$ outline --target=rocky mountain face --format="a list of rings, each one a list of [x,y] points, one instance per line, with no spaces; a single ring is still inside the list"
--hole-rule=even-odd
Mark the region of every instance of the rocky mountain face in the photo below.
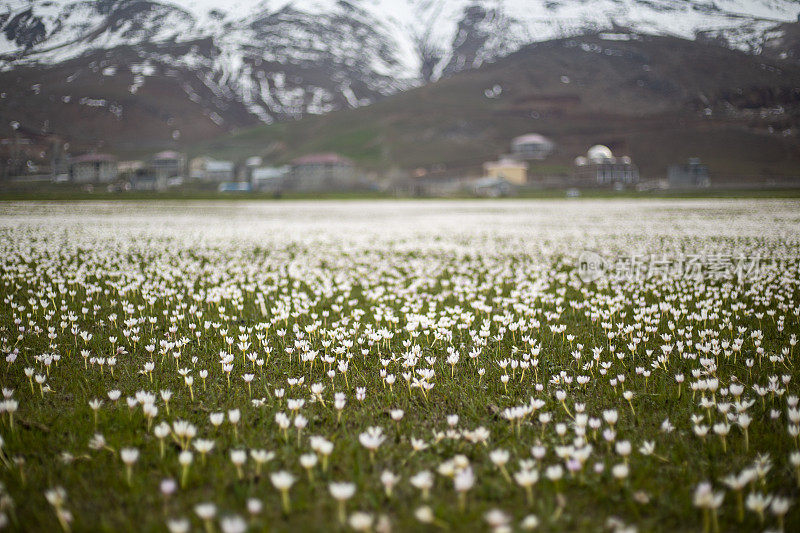
[[[136,144],[144,136],[154,143],[212,137],[218,132],[258,123],[270,123],[367,105],[385,96],[492,62],[534,42],[590,32],[636,32],[712,40],[756,54],[769,48],[771,54],[800,11],[800,0],[236,0],[228,2],[204,0],[5,0],[0,9],[0,128],[12,121],[26,121],[30,127],[47,127],[89,139],[100,131],[110,140]]]

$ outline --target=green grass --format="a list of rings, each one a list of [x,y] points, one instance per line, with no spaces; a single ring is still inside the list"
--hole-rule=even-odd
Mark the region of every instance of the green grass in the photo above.
[[[789,497],[794,504],[786,518],[786,531],[800,529],[797,473],[787,460],[799,443],[786,434],[786,397],[798,394],[797,350],[780,362],[771,361],[798,331],[798,263],[794,255],[780,272],[766,271],[734,291],[726,280],[694,282],[677,277],[623,285],[583,284],[571,277],[575,261],[559,253],[538,258],[501,241],[501,251],[479,253],[466,247],[455,253],[421,246],[405,250],[396,244],[416,242],[398,236],[354,252],[343,245],[286,240],[282,246],[246,241],[223,243],[193,239],[191,227],[152,236],[112,214],[88,215],[109,234],[76,233],[23,219],[21,227],[0,230],[0,337],[4,354],[19,351],[14,363],[2,363],[2,383],[20,403],[12,421],[2,414],[3,458],[0,476],[14,503],[7,511],[12,531],[55,531],[60,529],[43,491],[61,485],[76,531],[161,531],[172,516],[191,519],[194,531],[203,528],[192,507],[201,502],[214,502],[222,515],[246,515],[246,500],[257,497],[265,504],[261,514],[249,519],[253,531],[338,531],[336,506],[328,492],[329,481],[350,481],[358,488],[346,508],[389,517],[396,531],[439,530],[418,523],[412,510],[430,504],[437,521],[453,531],[485,531],[484,513],[496,507],[509,514],[515,528],[526,515],[536,514],[544,531],[598,531],[613,516],[644,531],[701,531],[703,514],[692,505],[692,493],[699,481],[710,480],[723,491],[722,477],[751,465],[760,454],[768,454],[773,468],[750,490]],[[712,431],[704,440],[692,434],[691,414],[721,421],[720,413],[699,407],[701,396],[720,404],[731,396],[690,391],[699,360],[680,357],[676,348],[659,368],[650,368],[654,358],[680,335],[689,339],[686,353],[698,353],[694,343],[745,341],[740,355],[712,354],[715,367],[709,374],[725,389],[735,380],[745,385],[744,397],[754,398],[748,446],[735,426],[724,444]],[[164,456],[140,406],[129,410],[124,399],[143,389],[157,394],[165,388],[175,393],[167,406],[160,398],[155,422],[185,420],[197,426],[197,438],[214,439],[215,447],[204,463],[197,454],[182,487],[168,498],[158,492],[163,478],[182,479],[178,445],[167,437]],[[545,477],[545,467],[562,464],[555,451],[572,442],[576,403],[592,418],[617,409],[616,439],[631,441],[630,475],[622,481],[612,478],[610,468],[625,461],[596,430],[586,429],[592,453],[582,471],[554,483]],[[537,444],[547,448],[532,501],[487,458],[490,451],[501,447],[512,454],[507,469],[512,475]],[[380,377],[381,359],[399,358],[416,345],[424,358],[415,367],[435,370],[434,388],[426,394],[407,386],[399,359],[386,365],[398,380],[390,389]],[[465,455],[478,479],[461,508],[451,480],[435,472],[444,461]],[[315,434],[335,443],[327,472],[316,466],[311,480],[297,463]],[[755,531],[763,528],[754,512],[737,522],[733,492],[728,492],[718,517],[723,531]],[[528,415],[516,427],[502,417],[502,410],[529,402],[540,398],[554,420],[547,425]],[[240,477],[229,458],[229,450],[263,448],[277,455],[258,475],[249,457]],[[310,421],[301,434],[276,427],[275,413],[287,411],[288,398],[307,400],[300,412]],[[291,490],[291,512],[285,514],[267,473],[286,469],[299,478]],[[322,358],[350,339],[348,371],[329,379]],[[448,415],[459,414],[458,430],[488,429],[486,445],[446,436]],[[773,375],[791,377],[784,394],[758,398],[750,388]],[[387,438],[372,458],[357,438],[369,426],[381,426]],[[530,355],[532,339],[540,348],[537,367],[504,371],[498,362]],[[427,503],[407,479],[423,469],[434,473],[435,483]],[[610,341],[606,333],[637,325],[643,339],[632,358],[627,347],[633,332]],[[129,485],[118,452],[130,446],[141,451]],[[240,408],[241,423],[213,428],[209,414]],[[710,236],[721,244],[761,251],[764,240]],[[378,479],[385,468],[402,476],[391,498],[386,496]],[[415,336],[406,327],[413,317],[428,313],[441,320],[438,327],[422,325]],[[256,369],[235,345],[241,335],[253,344],[247,350],[265,361]],[[80,356],[108,357],[121,346],[114,372]],[[591,348],[600,348],[610,368],[606,377],[591,363]],[[561,373],[591,376],[589,384],[553,383]],[[44,392],[24,374],[26,366],[45,377],[52,390]],[[235,355],[230,382],[218,363],[220,351]],[[332,404],[334,392],[346,392],[348,401],[340,420]],[[87,444],[94,433],[104,434],[110,449],[92,450]],[[190,391],[176,369],[189,368],[195,381]],[[655,455],[645,456],[637,450],[644,441],[656,442]],[[159,348],[159,341],[189,340],[183,348]],[[314,364],[298,361],[298,352],[318,351]],[[762,332],[764,354],[758,354],[750,333]],[[412,453],[411,437],[424,439],[430,447]],[[323,383],[322,401],[312,401],[312,383]],[[461,355],[454,368],[446,362],[449,346]],[[675,232],[675,246],[693,247],[692,240]],[[666,417],[678,428],[670,434],[659,429]],[[601,320],[572,303],[608,313]],[[95,421],[89,400],[104,399]],[[456,245],[460,236],[443,233],[440,242]],[[769,239],[764,251],[777,253],[783,245]],[[402,421],[392,422],[389,409],[404,409]],[[477,345],[482,324],[489,328],[484,347]],[[249,371],[255,375],[250,391],[240,377]],[[123,392],[117,404],[106,396],[112,388]],[[564,405],[553,396],[558,389],[570,394]],[[392,338],[368,340],[384,327]],[[154,362],[153,376],[139,372],[148,361]],[[46,365],[41,355],[55,353],[61,358]],[[624,389],[636,393],[630,404],[620,396]],[[366,387],[365,401],[356,400],[356,387]],[[286,379],[301,377],[305,383],[291,388]],[[653,370],[649,379],[634,370],[639,366]],[[612,343],[626,358],[609,357]],[[638,314],[651,305],[650,322]],[[556,323],[566,326],[565,334],[550,330]],[[626,382],[613,385],[609,378],[622,375]],[[777,521],[767,512],[766,526],[775,527]],[[571,356],[582,345],[581,364]],[[285,388],[285,398],[276,397],[275,388]],[[146,211],[134,220],[146,224]],[[679,388],[676,373],[687,376]],[[769,309],[778,316],[756,316]],[[509,327],[521,321],[526,330]]]
[[[249,201],[320,200],[348,200],[403,199],[403,195],[378,190],[315,192],[285,192],[277,196],[273,193],[262,192],[240,193],[220,193],[210,188],[187,187],[160,192],[150,191],[107,192],[100,187],[91,193],[71,184],[38,183],[34,184],[8,184],[0,187],[0,201],[77,201],[88,200],[105,201],[109,200],[134,201],[150,200],[154,201],[195,200]],[[630,190],[617,191],[609,189],[580,189],[580,196],[570,200],[591,199],[631,199],[676,198],[680,199],[703,198],[784,198],[789,199],[800,198],[800,189],[790,188],[739,189],[733,188],[636,191]],[[563,199],[566,195],[566,188],[552,188],[522,187],[506,199]],[[469,199],[472,195],[458,194],[450,197],[456,199]]]

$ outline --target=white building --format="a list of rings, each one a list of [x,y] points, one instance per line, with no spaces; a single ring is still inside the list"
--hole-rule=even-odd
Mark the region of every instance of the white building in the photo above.
[[[573,171],[573,178],[580,184],[590,186],[601,186],[608,185],[619,186],[632,185],[639,182],[639,170],[628,156],[615,157],[610,149],[603,145],[595,145],[590,148],[585,156],[580,156],[575,159]]]
[[[530,133],[514,138],[511,143],[512,154],[513,158],[523,160],[542,160],[549,156],[553,151],[555,147],[554,142],[544,136],[537,133]]]
[[[88,154],[72,158],[69,164],[69,176],[72,181],[78,183],[87,183],[110,182],[115,180],[118,174],[117,161],[114,156],[107,154]]]
[[[190,178],[197,179],[222,182],[234,179],[235,165],[232,161],[216,160],[206,157],[200,157],[193,159],[190,163]]]
[[[285,181],[291,169],[287,166],[279,167],[258,167],[250,169],[252,189],[258,191],[279,191],[286,187]]]

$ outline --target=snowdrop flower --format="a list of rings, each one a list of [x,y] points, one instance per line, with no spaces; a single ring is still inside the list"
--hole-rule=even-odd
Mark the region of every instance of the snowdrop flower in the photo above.
[[[618,414],[616,410],[606,410],[602,412],[603,418],[609,426],[614,426],[618,420]]]
[[[63,530],[68,532],[71,529],[69,525],[72,521],[73,517],[70,511],[66,509],[66,491],[61,487],[56,487],[45,492],[45,498],[52,507]]]
[[[562,466],[557,464],[550,466],[545,469],[545,475],[549,480],[553,482],[557,494],[560,494],[559,481],[563,477],[564,471]]]
[[[433,524],[435,521],[435,517],[432,510],[429,506],[425,505],[417,508],[414,513],[415,516],[418,521],[424,524]]]
[[[629,472],[629,466],[625,463],[621,463],[613,466],[611,470],[613,477],[621,481],[627,479]]]
[[[634,395],[635,394],[631,391],[628,390],[623,392],[623,397],[629,404],[629,406],[631,410],[632,415],[635,416],[635,412],[633,407],[632,402]]]
[[[211,424],[215,427],[219,427],[224,421],[225,416],[224,413],[218,412],[214,412],[216,413],[211,413],[209,416]]]
[[[415,452],[421,451],[427,448],[428,448],[428,444],[424,441],[423,440],[412,437],[411,440],[411,445],[413,450],[412,453],[417,453]]]
[[[165,404],[165,409],[168,416],[169,414],[169,402],[172,396],[172,391],[171,391],[167,389],[166,390],[162,390],[160,391],[160,395]]]
[[[160,456],[163,460],[165,453],[164,440],[170,435],[171,429],[169,425],[165,422],[161,422],[153,428],[153,432],[156,437],[159,441]]]
[[[427,500],[429,498],[430,490],[433,485],[434,477],[429,471],[421,471],[410,478],[409,481],[413,486],[421,491],[423,500]]]
[[[649,456],[654,454],[655,448],[655,441],[643,441],[642,445],[640,446],[639,451],[642,455]],[[619,448],[616,452],[619,454]]]
[[[308,420],[302,415],[298,414],[294,420],[294,425],[297,431],[297,441],[298,447],[300,444],[301,434],[302,430],[307,426]]]
[[[525,491],[527,500],[529,505],[533,505],[533,486],[538,482],[539,474],[537,470],[524,468],[514,474],[514,478],[518,485],[522,487]]]
[[[124,448],[120,450],[120,456],[126,468],[126,478],[129,485],[131,484],[132,476],[132,467],[137,461],[139,457],[139,450],[135,448]]]
[[[204,439],[198,439],[193,442],[194,449],[200,454],[202,463],[205,464],[206,459],[206,455],[212,451],[216,443],[212,440]]]
[[[183,450],[178,457],[178,461],[181,467],[182,472],[181,477],[181,486],[185,488],[187,486],[189,470],[190,466],[193,461],[193,456],[191,452],[187,450]]]
[[[191,441],[195,436],[197,431],[195,426],[188,422],[180,419],[172,423],[172,429],[175,439],[184,451],[189,448]]]
[[[191,527],[191,523],[186,518],[182,518],[178,519],[167,519],[167,527],[170,533],[188,533]]]
[[[537,460],[541,460],[546,454],[547,449],[544,446],[538,445],[531,447],[531,455]]]
[[[327,472],[328,458],[332,454],[334,446],[333,443],[322,437],[317,436],[313,436],[309,439],[311,447],[321,458],[323,472]]]
[[[509,460],[510,456],[509,451],[502,449],[494,449],[489,455],[491,461],[494,465],[498,467],[506,481],[511,482],[511,479],[505,467]]]
[[[329,484],[329,490],[332,497],[337,501],[338,505],[339,520],[342,525],[344,525],[346,518],[346,513],[345,502],[355,494],[355,485],[351,483],[341,482],[333,482]]]
[[[220,521],[220,527],[223,533],[245,533],[248,528],[247,524],[245,520],[238,516],[229,516],[223,517]]]
[[[292,474],[286,471],[278,471],[270,475],[270,480],[275,488],[280,491],[281,495],[283,510],[286,515],[290,512],[289,490],[296,480]]]
[[[359,441],[362,445],[364,447],[368,449],[370,453],[370,458],[374,463],[374,456],[375,452],[385,440],[386,437],[383,435],[383,431],[381,427],[374,426],[367,428],[366,431],[359,434]]]
[[[778,531],[784,531],[784,518],[792,504],[792,502],[789,498],[779,497],[773,497],[770,507],[772,514],[776,516],[778,521]]]
[[[485,513],[484,518],[491,529],[496,532],[499,531],[505,531],[511,520],[509,516],[504,512],[498,509],[492,509]]]
[[[715,434],[719,435],[722,442],[723,452],[727,452],[726,437],[730,430],[730,425],[723,423],[718,423],[713,425],[713,429]]]
[[[759,521],[763,524],[764,520],[764,514],[772,500],[771,496],[753,492],[753,493],[748,494],[745,503],[747,509],[756,513],[759,517]]]
[[[704,438],[707,434],[710,428],[707,426],[701,424],[699,425],[695,425],[693,428],[694,433],[699,437]]]
[[[539,520],[537,516],[532,514],[527,516],[520,522],[520,528],[524,530],[535,530],[539,525]]]
[[[97,399],[89,400],[89,405],[93,412],[94,422],[95,428],[97,427],[98,419],[98,412],[101,407],[103,403],[102,400]]]
[[[260,499],[254,498],[249,498],[247,501],[247,508],[249,515],[254,516],[260,514],[263,508],[263,504]]]
[[[346,404],[346,396],[340,392],[335,394],[334,399],[334,406],[337,412],[337,423],[341,421],[341,415],[344,408]]]
[[[275,413],[275,421],[278,426],[282,430],[285,440],[288,440],[288,429],[291,424],[291,420],[286,414],[282,412]]]
[[[308,453],[300,456],[299,461],[302,467],[306,470],[309,482],[313,482],[313,469],[316,465],[318,461],[317,455],[313,453]]]
[[[250,450],[250,455],[253,460],[256,464],[256,476],[260,475],[262,466],[274,459],[275,455],[274,453],[269,451],[263,450]]]
[[[161,493],[166,497],[164,498],[171,496],[177,489],[177,485],[175,481],[171,478],[167,478],[162,480],[159,486]]]
[[[627,457],[631,454],[632,448],[630,441],[617,441],[615,444],[615,449],[617,454],[623,457],[627,464]]]
[[[351,514],[348,522],[351,528],[356,531],[363,531],[361,532],[369,531],[372,527],[374,520],[373,516],[371,514],[363,512],[356,512]]]
[[[212,503],[201,503],[194,506],[195,513],[205,524],[206,530],[211,530],[211,523],[216,515],[217,511],[216,505]]]
[[[241,416],[239,409],[232,409],[228,411],[228,418],[229,422],[233,425],[234,433],[234,438],[238,440],[238,424],[240,420]]]
[[[90,449],[97,450],[107,449],[113,452],[113,449],[109,446],[107,444],[105,437],[101,434],[95,433],[89,441],[88,445]]]
[[[696,487],[693,498],[694,505],[703,510],[705,523],[708,524],[708,517],[710,516],[715,531],[719,531],[717,516],[717,509],[721,506],[724,496],[724,492],[714,492],[709,482],[703,482]]]
[[[247,457],[247,452],[244,450],[230,450],[230,457],[231,461],[236,468],[239,479],[243,479],[243,472],[242,467],[246,461]]]
[[[399,482],[400,478],[399,476],[385,469],[381,474],[380,479],[385,491],[387,498],[391,498],[394,486]]]

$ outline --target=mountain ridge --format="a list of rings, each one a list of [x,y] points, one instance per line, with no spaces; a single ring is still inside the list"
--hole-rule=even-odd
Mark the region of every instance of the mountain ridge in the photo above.
[[[153,77],[143,73],[153,70],[155,76],[172,69],[183,72],[181,86],[198,77],[216,96],[201,103],[204,115],[220,117],[219,130],[241,127],[242,108],[249,121],[267,123],[367,105],[383,97],[497,60],[533,42],[619,27],[643,33],[721,39],[733,47],[758,53],[777,24],[794,21],[800,9],[799,0],[593,0],[274,0],[240,0],[228,3],[182,0],[7,0],[0,8],[0,70],[8,72],[26,68],[57,69],[66,64],[87,69],[105,53],[107,66],[124,69],[123,59],[144,72],[131,72],[139,81],[128,85],[133,95]],[[207,43],[200,52],[186,49],[191,43]],[[104,91],[95,87],[95,94],[85,96],[102,100]],[[194,86],[185,97],[202,92]],[[226,116],[231,108],[237,108],[230,119]]]

